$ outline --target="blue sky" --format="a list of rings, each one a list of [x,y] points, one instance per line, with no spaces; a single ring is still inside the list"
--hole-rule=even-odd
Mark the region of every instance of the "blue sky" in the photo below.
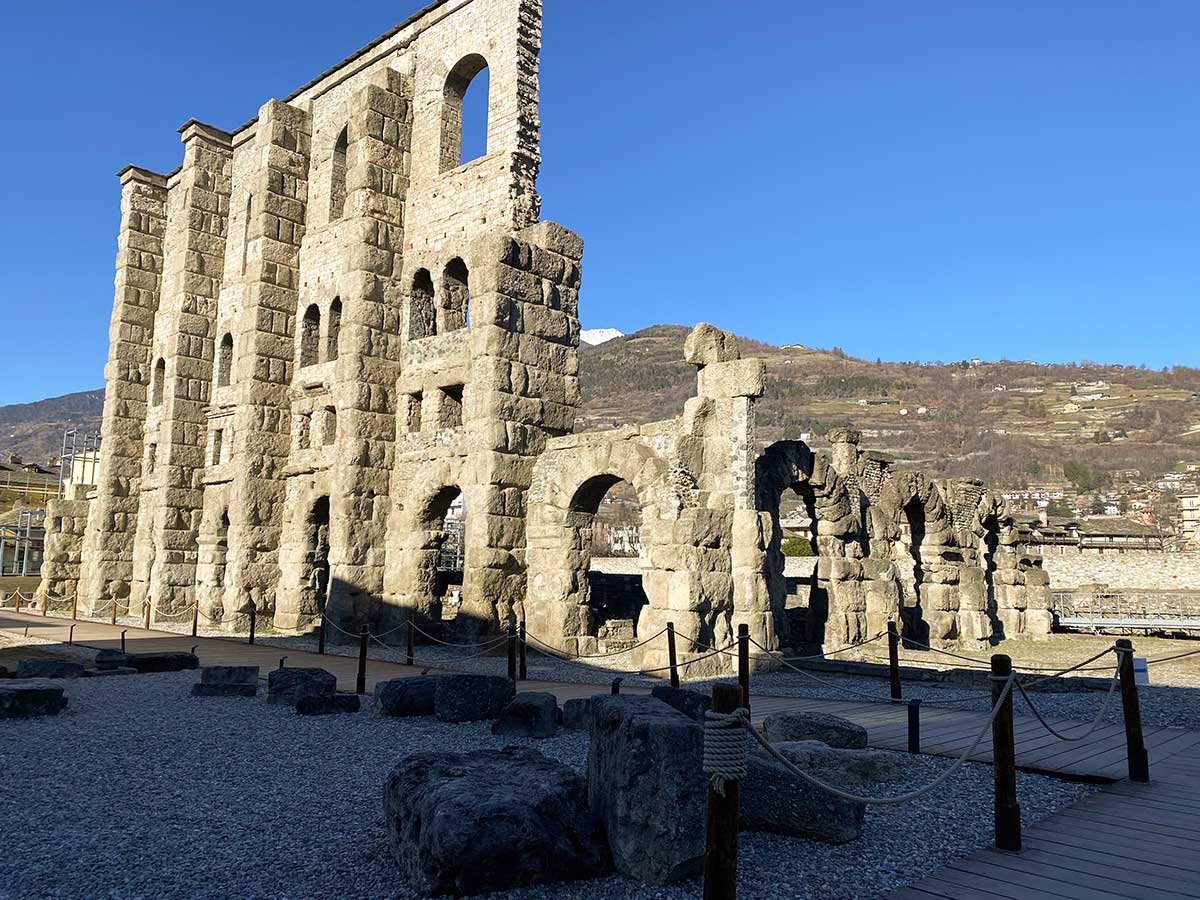
[[[1200,365],[1200,5],[1192,2],[970,2],[631,0],[544,0],[542,214],[585,236],[583,326],[622,329],[706,320],[770,342],[841,348],[863,358],[953,360],[971,356]],[[284,95],[417,9],[365,0],[209,0],[202,9],[156,2],[46,3],[10,8],[0,40],[0,75],[6,87],[0,251],[6,363],[0,403],[21,402],[101,385],[111,305],[119,190],[114,173],[129,161],[164,172],[180,163],[179,124],[192,117],[231,129],[252,116],[264,98]]]

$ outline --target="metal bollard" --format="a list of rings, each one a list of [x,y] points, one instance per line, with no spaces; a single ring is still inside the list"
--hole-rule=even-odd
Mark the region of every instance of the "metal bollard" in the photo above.
[[[76,593],[72,598],[72,621],[77,621],[78,609],[78,596]]]
[[[69,635],[68,644],[73,646],[73,632],[75,627],[74,623],[69,626]]]
[[[913,698],[908,702],[907,709],[908,733],[908,753],[913,754],[919,754],[921,742],[920,737],[920,709],[921,699]]]
[[[890,693],[891,699],[898,701],[902,699],[902,693],[900,677],[898,656],[899,646],[899,635],[897,626],[895,621],[888,621],[887,628],[889,659]]]
[[[668,651],[668,658],[670,674],[670,683],[672,688],[679,688],[680,684],[677,662],[677,658],[674,626],[673,622],[668,622],[666,628]]]
[[[287,656],[280,657],[278,669],[282,670],[285,666],[284,666]]]
[[[126,651],[126,635],[127,629],[121,631],[120,642],[121,640],[121,651],[123,655]]]
[[[623,679],[619,677],[613,679],[611,685],[611,695],[619,695],[620,693],[621,684]]]
[[[414,662],[414,622],[410,616],[407,623],[407,636],[406,659],[406,665],[413,666]]]
[[[255,641],[256,621],[256,606],[252,604],[249,607],[249,625],[248,644],[253,645]]]
[[[197,635],[198,629],[198,619],[199,615],[198,608],[198,602],[193,604],[193,613],[191,627],[191,635],[194,639]]]

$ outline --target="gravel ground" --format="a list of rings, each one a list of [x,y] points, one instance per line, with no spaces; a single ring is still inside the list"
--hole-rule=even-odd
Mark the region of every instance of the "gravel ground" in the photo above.
[[[194,699],[187,694],[197,672],[64,681],[71,704],[59,718],[5,721],[0,764],[6,775],[0,810],[6,836],[0,860],[0,896],[9,900],[35,898],[131,900],[166,897],[302,900],[310,897],[413,899],[388,854],[380,791],[388,769],[409,752],[439,747],[467,750],[524,742],[582,771],[586,761],[586,735],[570,731],[540,742],[493,738],[487,724],[449,725],[430,719],[379,718],[369,707],[354,716],[300,717],[289,707],[268,705],[262,700]],[[991,832],[991,769],[968,763],[933,797],[898,807],[869,808],[863,838],[840,848],[764,833],[742,836],[739,893],[743,898],[868,898],[921,877],[941,863],[989,843]],[[700,891],[696,882],[658,888],[617,877],[514,891],[502,896],[546,900],[693,900]],[[1087,786],[1023,774],[1018,783],[1025,822],[1035,821],[1091,791]],[[902,792],[927,782],[950,763],[944,759],[900,756],[908,774],[905,784],[872,787],[871,793]]]

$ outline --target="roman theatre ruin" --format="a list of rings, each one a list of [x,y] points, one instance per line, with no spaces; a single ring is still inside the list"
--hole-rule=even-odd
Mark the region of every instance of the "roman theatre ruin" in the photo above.
[[[323,614],[339,629],[385,631],[412,618],[440,632],[475,637],[523,621],[529,633],[563,651],[593,653],[608,611],[593,599],[588,577],[592,529],[603,496],[619,482],[631,487],[641,513],[639,570],[645,599],[631,616],[635,635],[652,635],[668,623],[705,645],[725,644],[743,623],[766,649],[795,646],[779,524],[781,497],[794,491],[816,524],[808,638],[831,652],[872,636],[894,618],[918,641],[966,641],[1049,632],[1049,590],[1038,559],[1025,555],[1003,502],[977,481],[935,481],[861,448],[857,432],[836,430],[825,453],[794,440],[759,446],[754,406],[766,387],[763,361],[741,357],[734,336],[705,323],[693,329],[684,352],[696,371],[695,393],[674,420],[576,434],[582,239],[561,225],[540,220],[538,82],[541,0],[444,0],[431,5],[281,101],[267,100],[253,120],[231,131],[193,120],[182,125],[183,164],[165,175],[132,165],[121,171],[121,215],[98,475],[50,505],[43,588],[59,605],[98,615],[151,613],[151,621],[188,622],[191,608],[224,628],[242,627],[250,610],[282,631],[309,631]],[[463,97],[487,73],[486,152],[462,161]],[[656,643],[638,650],[643,666],[664,665],[666,650]]]

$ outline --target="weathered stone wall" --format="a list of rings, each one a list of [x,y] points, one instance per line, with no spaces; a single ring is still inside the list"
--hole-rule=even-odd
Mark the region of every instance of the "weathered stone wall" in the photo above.
[[[69,609],[77,593],[81,574],[83,542],[88,520],[88,501],[81,499],[54,499],[47,502],[45,543],[39,591],[49,598],[50,608],[58,610]]]
[[[1046,552],[1042,557],[1042,565],[1055,589],[1075,588],[1084,585],[1104,584],[1114,589],[1151,590],[1200,590],[1200,551],[1166,552],[1139,551],[1092,553],[1082,553],[1077,551],[1069,553]]]

